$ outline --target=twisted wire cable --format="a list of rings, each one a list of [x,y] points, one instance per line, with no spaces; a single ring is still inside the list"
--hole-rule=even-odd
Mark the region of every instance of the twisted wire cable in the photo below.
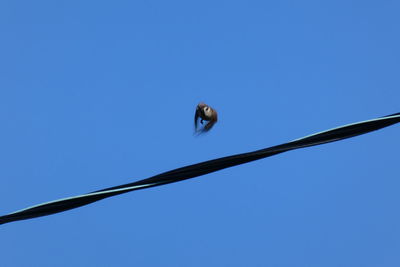
[[[206,161],[176,169],[153,176],[149,178],[126,184],[103,189],[84,194],[43,203],[10,213],[0,217],[0,224],[39,217],[53,214],[80,207],[106,198],[133,191],[168,184],[200,176],[227,168],[250,162],[292,150],[333,142],[360,135],[387,127],[400,122],[400,113],[396,113],[391,115],[350,124],[320,132],[282,144],[250,152],[228,156]]]

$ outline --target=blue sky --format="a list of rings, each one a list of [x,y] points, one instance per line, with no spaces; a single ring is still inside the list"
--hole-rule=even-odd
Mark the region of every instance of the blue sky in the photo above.
[[[340,125],[399,112],[400,82],[398,74],[400,69],[399,3],[394,1],[84,1],[3,1],[0,5],[0,124],[0,213],[4,214],[32,205],[141,179],[178,167],[218,157],[267,147]],[[291,152],[179,183],[130,193],[56,215],[2,225],[0,248],[3,266],[396,266],[400,265],[400,235],[398,150],[399,125],[373,133],[336,143]],[[202,100],[218,109],[220,121],[209,134],[198,137],[193,136],[193,120],[195,105]]]

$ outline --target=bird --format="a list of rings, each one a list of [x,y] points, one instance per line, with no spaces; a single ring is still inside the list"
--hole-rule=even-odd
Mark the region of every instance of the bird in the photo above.
[[[195,133],[204,133],[209,131],[214,125],[217,121],[218,120],[218,116],[216,110],[211,107],[203,102],[200,102],[197,106],[196,108],[195,115],[194,119]],[[200,123],[203,124],[203,121],[209,121],[203,126],[205,127],[199,128],[198,125],[198,121],[200,117]]]

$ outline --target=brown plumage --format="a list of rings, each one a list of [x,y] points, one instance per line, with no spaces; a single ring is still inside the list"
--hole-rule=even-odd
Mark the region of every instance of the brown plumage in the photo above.
[[[214,125],[217,121],[218,117],[216,110],[212,108],[206,104],[202,102],[201,102],[197,105],[196,109],[194,121],[195,127],[195,132],[203,133],[209,131]],[[205,125],[205,126],[199,129],[198,128],[198,121],[200,118],[200,123],[203,124],[203,121],[208,121]]]

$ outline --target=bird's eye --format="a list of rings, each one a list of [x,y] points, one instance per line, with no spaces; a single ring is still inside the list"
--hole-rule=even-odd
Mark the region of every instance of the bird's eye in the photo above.
[[[209,107],[205,107],[204,109],[205,111],[209,111]]]

